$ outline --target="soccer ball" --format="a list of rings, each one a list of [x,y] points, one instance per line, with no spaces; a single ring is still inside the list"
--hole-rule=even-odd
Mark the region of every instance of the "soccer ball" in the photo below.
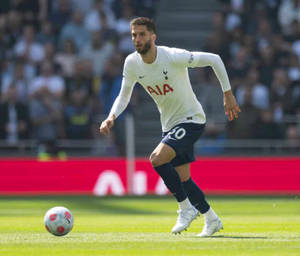
[[[47,230],[52,234],[58,236],[63,236],[67,234],[72,230],[74,221],[72,213],[67,208],[63,207],[59,206],[61,207],[54,207],[48,210],[44,217],[44,224]]]

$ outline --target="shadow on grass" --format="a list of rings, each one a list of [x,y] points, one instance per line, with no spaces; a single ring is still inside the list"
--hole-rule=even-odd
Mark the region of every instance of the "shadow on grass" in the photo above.
[[[141,197],[142,198],[127,196],[123,197],[111,196],[102,197],[88,196],[75,196],[14,196],[0,197],[0,204],[2,208],[5,208],[5,203],[7,202],[11,203],[14,202],[18,203],[18,201],[27,201],[31,203],[28,206],[29,210],[40,209],[61,205],[66,207],[75,212],[77,210],[105,214],[118,215],[122,214],[139,215],[141,214],[146,215],[165,215],[169,214],[168,211],[164,211],[164,209],[159,209],[151,207],[151,202],[154,198],[156,200],[159,198],[157,196],[153,196]],[[164,200],[164,198],[168,200],[171,198],[169,197],[163,197],[160,199]],[[26,205],[22,204],[22,209],[26,209]],[[144,203],[144,199],[150,200]]]
[[[227,239],[225,238],[230,239],[269,239],[269,237],[263,236],[232,236],[222,235],[219,235],[215,236],[208,237],[206,238],[211,238],[218,239],[220,238],[225,239],[223,238]]]

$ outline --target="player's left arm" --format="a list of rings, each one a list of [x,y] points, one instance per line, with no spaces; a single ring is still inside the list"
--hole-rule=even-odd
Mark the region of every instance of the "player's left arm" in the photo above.
[[[181,49],[173,48],[173,52],[172,56],[175,64],[180,66],[193,68],[194,67],[202,67],[211,66],[219,81],[224,95],[224,103],[225,113],[228,117],[229,121],[231,121],[235,118],[238,118],[238,113],[241,111],[232,92],[229,80],[228,75],[223,62],[219,55],[211,53],[203,52],[192,52],[185,50]]]

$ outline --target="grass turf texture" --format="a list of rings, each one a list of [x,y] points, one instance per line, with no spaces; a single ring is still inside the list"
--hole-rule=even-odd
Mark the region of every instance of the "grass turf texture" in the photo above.
[[[210,203],[222,219],[225,229],[211,238],[196,238],[196,234],[201,231],[203,224],[203,216],[193,222],[188,231],[176,236],[169,233],[177,218],[176,210],[177,205],[172,197],[127,197],[123,198],[113,197],[107,197],[101,198],[85,196],[71,196],[69,197],[0,197],[0,256],[15,256],[24,255],[51,256],[74,255],[78,256],[95,255],[173,255],[256,255],[278,255],[283,256],[300,255],[300,199],[295,197],[208,197]],[[65,206],[71,210],[75,219],[74,229],[66,237],[56,237],[47,232],[43,224],[43,218],[46,211],[53,206]]]

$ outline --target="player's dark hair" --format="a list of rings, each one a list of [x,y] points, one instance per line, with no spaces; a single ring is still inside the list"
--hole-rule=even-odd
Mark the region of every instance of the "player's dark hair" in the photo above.
[[[156,27],[154,21],[152,19],[145,17],[139,17],[134,19],[130,22],[130,26],[137,25],[142,25],[146,26],[148,31],[153,32],[155,35],[156,33]]]

